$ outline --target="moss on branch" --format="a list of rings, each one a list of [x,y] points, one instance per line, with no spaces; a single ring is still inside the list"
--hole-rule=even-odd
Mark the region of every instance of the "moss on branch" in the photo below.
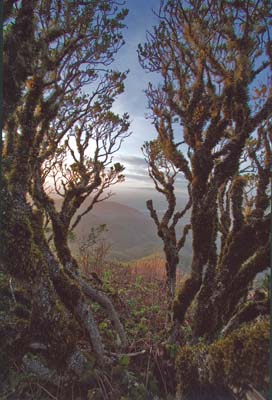
[[[262,390],[267,390],[267,386],[269,355],[268,349],[269,345],[269,319],[261,319],[253,324],[247,324],[236,330],[224,338],[220,338],[211,344],[202,343],[192,346],[187,346],[181,347],[176,361],[177,375],[177,380],[179,388],[179,393],[183,396],[182,399],[193,399],[197,398],[197,393],[202,393],[204,399],[207,393],[220,393],[225,388],[226,393],[229,387],[240,389],[250,384]]]

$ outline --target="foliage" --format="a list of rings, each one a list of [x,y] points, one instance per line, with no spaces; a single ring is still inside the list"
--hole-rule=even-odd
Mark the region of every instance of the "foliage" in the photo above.
[[[156,396],[170,399],[175,393],[176,383],[181,396],[192,396],[203,390],[207,395],[230,394],[229,385],[242,392],[251,380],[259,389],[266,386],[268,330],[267,315],[269,307],[267,290],[251,289],[255,276],[267,268],[269,259],[268,235],[270,226],[269,195],[269,173],[271,145],[271,95],[269,69],[271,62],[271,4],[266,0],[255,2],[162,0],[158,15],[159,23],[147,37],[147,43],[139,48],[140,62],[146,70],[160,72],[163,83],[156,88],[150,85],[147,91],[151,118],[159,137],[144,147],[150,175],[157,189],[167,197],[168,208],[162,219],[158,219],[152,201],[148,201],[148,208],[165,246],[166,271],[160,267],[164,261],[126,266],[95,261],[95,271],[86,270],[84,276],[80,268],[81,261],[72,256],[68,242],[77,224],[95,205],[111,196],[110,187],[124,180],[123,165],[113,162],[113,156],[129,133],[129,116],[116,114],[111,110],[115,100],[123,91],[127,73],[109,69],[115,55],[123,44],[122,30],[127,12],[118,1],[42,0],[14,1],[4,0],[4,106],[3,177],[1,189],[3,219],[1,237],[0,282],[0,324],[1,396],[26,399],[33,398],[145,399]],[[173,332],[168,332],[166,274],[172,301],[175,292],[176,266],[189,229],[193,237],[193,256],[190,276],[182,280],[173,307],[174,323]],[[175,188],[178,174],[188,182],[189,202],[183,211],[176,210]],[[191,222],[179,237],[176,230],[178,221],[191,208]],[[55,192],[63,199],[60,209],[50,196],[48,185],[50,178]],[[96,240],[97,232],[92,231],[85,249]],[[90,202],[85,210],[80,209],[88,196]],[[55,253],[50,246],[50,239],[54,242]],[[259,78],[266,83],[258,87]],[[169,334],[175,340],[168,343]]]
[[[92,287],[80,274],[76,260],[72,257],[68,242],[74,228],[83,215],[79,213],[72,219],[87,197],[91,196],[88,212],[98,202],[107,199],[111,194],[108,188],[124,180],[123,166],[113,162],[113,156],[128,135],[129,119],[127,113],[121,116],[113,113],[112,106],[116,98],[124,89],[124,83],[127,73],[109,69],[116,53],[123,44],[122,30],[127,11],[114,0],[106,2],[100,0],[91,2],[43,0],[19,2],[4,0],[4,64],[3,177],[1,189],[2,212],[5,217],[1,229],[1,242],[10,244],[1,249],[1,290],[4,300],[0,324],[3,340],[1,347],[1,360],[4,351],[8,350],[10,357],[5,360],[6,372],[0,386],[8,389],[12,371],[17,370],[19,375],[32,373],[50,395],[51,391],[61,398],[67,398],[67,392],[85,396],[89,387],[79,379],[88,367],[88,356],[94,356],[96,367],[104,365],[106,359],[104,345],[89,303],[95,299],[114,321],[119,340],[116,349],[124,344],[126,340],[123,327],[109,298]],[[59,210],[49,194],[48,181],[63,200]],[[80,343],[83,339],[88,351],[83,351]],[[49,243],[52,239],[55,245],[50,248]],[[60,381],[64,385],[60,394]],[[31,382],[26,391],[31,390]],[[20,393],[21,397],[29,395]]]
[[[106,224],[100,224],[99,226],[93,227],[90,230],[89,234],[85,237],[83,236],[80,241],[79,246],[78,254],[80,258],[80,262],[82,271],[87,274],[92,270],[101,268],[101,265],[106,262],[111,245],[107,241],[104,237],[104,233],[108,231]]]
[[[125,365],[121,365],[123,373],[133,374],[139,385],[144,382],[147,390],[163,398],[174,394],[174,364],[178,349],[176,345],[168,345],[167,340],[168,333],[167,326],[167,318],[168,312],[165,285],[165,275],[164,260],[155,257],[124,264],[109,262],[88,272],[91,280],[94,271],[102,281],[104,290],[111,296],[125,325],[129,343],[126,355],[118,359],[118,369],[120,373],[120,363]],[[113,333],[111,323],[107,319],[107,328],[101,333],[109,348],[112,344]],[[103,322],[105,317],[100,307],[94,307],[97,320]],[[179,288],[184,277],[179,272],[177,282]],[[121,378],[113,377],[113,384],[119,382]],[[128,390],[125,385],[122,390]]]
[[[247,287],[257,273],[268,268],[268,234],[269,224],[267,215],[270,153],[271,117],[271,90],[264,90],[265,99],[256,111],[254,104],[256,91],[252,90],[259,76],[269,77],[269,65],[271,61],[268,18],[272,7],[265,1],[257,6],[250,2],[247,6],[230,2],[219,5],[215,2],[194,2],[166,1],[161,3],[158,26],[150,33],[144,46],[139,46],[139,56],[141,64],[146,70],[160,72],[163,83],[156,88],[150,85],[147,91],[151,118],[158,133],[156,152],[153,142],[146,145],[150,170],[157,189],[165,194],[166,189],[162,190],[159,185],[169,179],[167,170],[161,163],[162,152],[166,163],[182,173],[188,183],[190,200],[192,204],[191,225],[193,240],[193,257],[190,276],[177,297],[174,309],[175,317],[182,323],[188,310],[192,305],[194,313],[194,331],[196,336],[212,335],[222,327],[235,312],[235,308],[247,291]],[[255,184],[258,190],[251,192],[248,176],[252,177],[256,171]],[[169,215],[175,224],[174,204]],[[156,220],[155,212],[148,203],[151,212]],[[207,326],[207,312],[211,319]],[[260,6],[264,12],[258,13]],[[261,31],[255,26],[262,26]]]
[[[181,215],[176,208],[175,189],[180,183],[175,178],[179,173],[188,186],[188,199],[191,212],[190,228],[193,235],[191,273],[177,293],[173,307],[174,321],[171,338],[185,346],[183,350],[184,358],[180,367],[180,385],[193,387],[198,374],[196,367],[200,353],[194,354],[194,344],[210,344],[223,334],[229,334],[246,322],[255,321],[258,316],[267,314],[269,309],[267,299],[258,297],[257,292],[252,297],[250,290],[255,276],[269,267],[269,236],[270,222],[269,199],[269,183],[271,156],[271,107],[272,103],[271,76],[271,4],[265,0],[260,2],[214,1],[193,1],[166,0],[161,2],[158,14],[158,24],[147,35],[146,43],[138,46],[139,61],[146,71],[159,73],[162,81],[156,86],[150,83],[146,92],[150,111],[149,116],[157,131],[157,140],[145,144],[144,149],[149,167],[149,172],[157,190],[168,199],[168,209],[160,222],[151,200],[146,203],[165,246],[164,250],[167,258],[167,246],[172,247],[172,254],[177,256],[176,219]],[[242,375],[238,374],[235,385],[244,386]],[[172,229],[172,237],[165,234]],[[212,383],[215,393],[217,381]],[[235,359],[230,362],[235,370]],[[264,86],[258,85],[261,79]]]

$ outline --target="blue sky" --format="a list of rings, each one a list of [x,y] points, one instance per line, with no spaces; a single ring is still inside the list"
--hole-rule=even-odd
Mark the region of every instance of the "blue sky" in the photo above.
[[[125,182],[115,186],[112,190],[115,194],[112,200],[130,205],[143,211],[146,209],[145,204],[147,200],[153,198],[155,206],[159,209],[165,209],[164,197],[156,191],[152,181],[148,175],[147,166],[141,151],[141,147],[145,141],[151,140],[156,137],[156,132],[150,121],[145,118],[147,111],[147,99],[144,91],[147,87],[149,82],[159,82],[159,76],[155,74],[150,74],[143,70],[138,61],[137,48],[139,43],[144,43],[146,38],[146,30],[152,30],[153,26],[157,24],[158,20],[151,9],[158,11],[161,0],[127,0],[125,6],[130,10],[125,22],[127,26],[123,32],[124,38],[126,43],[117,54],[115,62],[112,67],[122,71],[129,69],[130,71],[125,82],[125,92],[116,101],[113,107],[114,111],[121,114],[126,112],[130,115],[132,135],[124,141],[120,150],[115,156],[114,161],[122,163],[125,167]],[[180,186],[177,190],[181,205],[185,203],[186,193],[185,185],[180,182]]]
[[[146,120],[145,115],[147,112],[147,100],[144,91],[147,87],[149,81],[156,79],[154,75],[146,73],[141,67],[138,62],[137,49],[138,44],[145,41],[146,30],[151,29],[156,23],[157,19],[152,11],[152,7],[157,10],[159,6],[159,0],[139,1],[128,0],[125,5],[129,10],[129,14],[125,21],[127,26],[123,31],[125,42],[126,42],[117,55],[113,67],[123,71],[129,69],[130,71],[125,82],[125,92],[116,101],[113,108],[115,112],[122,113],[126,112],[130,115],[132,135],[126,139],[121,148],[116,156],[116,160],[121,161],[128,169],[127,174],[131,184],[135,184],[132,173],[139,168],[140,173],[146,166],[142,156],[141,147],[146,140],[150,140],[156,136],[155,130],[150,121]]]
[[[116,55],[114,63],[110,65],[110,69],[115,69],[121,72],[130,71],[125,82],[125,92],[117,98],[113,106],[113,111],[119,114],[129,113],[131,123],[130,130],[132,135],[126,138],[118,152],[114,154],[113,162],[119,162],[125,166],[125,181],[110,188],[114,195],[111,200],[133,207],[143,212],[147,212],[146,205],[147,200],[152,199],[157,210],[161,211],[165,209],[166,204],[163,196],[157,192],[151,179],[148,174],[148,169],[142,153],[141,148],[145,142],[156,138],[156,132],[150,121],[144,118],[148,111],[147,106],[147,99],[144,92],[147,88],[149,82],[158,83],[160,78],[159,74],[154,74],[148,73],[139,65],[137,50],[139,43],[144,43],[146,39],[146,32],[151,30],[158,23],[158,19],[151,9],[158,11],[160,4],[160,0],[127,0],[123,6],[129,9],[129,13],[125,21],[126,27],[123,31],[125,43]],[[183,206],[187,197],[187,190],[184,180],[180,177],[176,192],[179,205]]]
[[[114,162],[121,162],[126,168],[125,172],[126,180],[125,182],[113,188],[116,195],[113,199],[127,204],[130,203],[140,209],[144,209],[146,200],[151,198],[156,200],[159,208],[163,207],[161,200],[162,196],[155,191],[152,180],[148,177],[147,166],[145,162],[141,151],[141,147],[145,141],[151,140],[156,137],[156,132],[150,121],[145,118],[147,111],[147,100],[144,91],[147,87],[149,82],[159,82],[159,75],[147,73],[143,70],[138,61],[137,50],[138,44],[145,42],[147,30],[152,31],[153,26],[158,23],[158,19],[151,9],[158,11],[160,4],[160,0],[127,0],[125,6],[130,10],[125,22],[127,26],[123,32],[124,38],[126,43],[116,56],[116,60],[112,67],[121,71],[130,70],[129,74],[125,82],[125,93],[119,97],[113,107],[114,111],[122,114],[126,112],[130,115],[132,135],[126,139],[118,153],[115,156]],[[178,183],[176,193],[180,199],[186,198],[187,191],[185,181],[181,178]],[[265,84],[267,79],[264,79]]]
[[[150,0],[146,1],[140,0],[126,0],[126,6],[129,10],[129,14],[125,21],[127,25],[123,32],[126,44],[118,52],[114,66],[120,70],[125,70],[129,69],[130,71],[125,83],[125,93],[118,98],[114,107],[117,112],[127,112],[131,115],[132,123],[131,128],[133,132],[132,136],[124,143],[122,151],[124,154],[131,153],[134,155],[141,155],[140,148],[144,141],[155,136],[155,131],[151,124],[144,118],[147,111],[147,100],[144,91],[147,87],[149,81],[155,81],[156,75],[145,72],[139,64],[138,60],[137,51],[138,43],[145,43],[146,31],[152,28],[157,22],[157,17],[153,14],[152,9],[158,10],[160,0]]]

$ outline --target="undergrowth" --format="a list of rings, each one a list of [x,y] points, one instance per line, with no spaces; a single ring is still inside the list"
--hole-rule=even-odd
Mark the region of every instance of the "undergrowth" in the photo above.
[[[85,262],[83,273],[111,297],[125,327],[129,344],[125,354],[119,357],[118,364],[113,370],[111,377],[113,386],[120,380],[119,371],[123,376],[123,389],[125,393],[132,384],[136,393],[136,400],[157,398],[172,399],[174,394],[175,386],[175,376],[174,372],[175,358],[178,350],[176,345],[167,344],[168,334],[168,313],[166,292],[165,260],[157,258],[136,261],[129,264],[119,263],[104,263],[103,266],[90,263],[87,267]],[[114,333],[110,321],[103,312],[99,305],[92,304],[104,340],[108,349],[114,342]],[[181,284],[183,278],[181,274],[177,274],[177,284]],[[122,396],[122,400],[135,398],[132,392],[128,397]]]

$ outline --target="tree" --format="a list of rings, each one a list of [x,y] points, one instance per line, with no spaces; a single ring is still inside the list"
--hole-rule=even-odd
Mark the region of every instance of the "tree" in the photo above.
[[[176,272],[179,261],[179,252],[185,243],[186,237],[190,229],[190,224],[186,224],[183,229],[183,235],[178,239],[176,232],[178,223],[191,207],[191,202],[190,198],[184,209],[179,211],[175,211],[176,207],[175,182],[178,176],[179,171],[175,167],[173,163],[165,158],[159,139],[151,142],[146,142],[143,147],[143,152],[148,165],[149,175],[153,181],[157,190],[165,196],[167,203],[167,208],[160,220],[158,214],[154,208],[152,200],[147,201],[147,207],[154,222],[156,224],[158,235],[162,240],[164,245],[164,251],[166,258],[167,287],[168,289],[168,299],[171,311],[176,289]]]
[[[81,391],[80,377],[88,363],[88,355],[94,354],[96,364],[102,366],[108,361],[103,343],[90,304],[94,301],[99,303],[112,321],[117,335],[117,345],[126,346],[126,336],[123,327],[111,301],[104,293],[91,286],[81,275],[76,261],[71,254],[68,244],[68,235],[83,215],[73,219],[77,210],[88,196],[93,196],[88,211],[98,202],[108,197],[111,193],[105,191],[112,185],[123,180],[123,167],[117,163],[112,165],[112,157],[128,134],[129,123],[127,115],[119,116],[110,111],[117,95],[123,92],[126,73],[110,70],[109,66],[123,43],[121,30],[128,10],[119,8],[119,3],[114,1],[29,0],[20,2],[6,0],[4,4],[4,130],[3,157],[3,186],[1,190],[1,200],[3,204],[3,221],[1,233],[1,243],[7,244],[1,248],[0,290],[3,301],[1,308],[1,388],[9,392],[13,384],[11,379],[16,368],[57,388],[61,375],[69,392],[73,384]],[[55,188],[63,198],[61,210],[57,208],[45,189],[50,175],[55,183]],[[57,257],[51,252],[45,233],[45,218],[51,221]],[[83,352],[80,343],[83,339],[87,350]]]
[[[147,93],[153,123],[158,133],[158,139],[167,162],[173,164],[176,170],[182,172],[189,185],[191,203],[191,222],[193,254],[190,277],[185,281],[175,300],[174,307],[174,319],[180,322],[184,342],[188,345],[204,340],[207,344],[213,342],[221,335],[226,336],[244,323],[254,322],[258,316],[268,313],[268,297],[252,299],[248,296],[249,288],[255,276],[269,267],[269,169],[271,153],[271,17],[271,4],[267,1],[186,1],[162,1],[158,15],[160,22],[147,37],[147,42],[139,48],[140,63],[145,70],[160,73],[163,82],[157,88],[150,84]],[[200,371],[194,384],[182,381],[191,377],[189,363],[185,349],[178,368],[186,368],[180,376],[180,388],[194,399],[193,391],[202,386],[208,388],[213,376],[202,380]],[[206,357],[200,354],[194,367],[207,372]],[[222,372],[223,386],[234,383]],[[192,335],[186,336],[185,324],[189,322]],[[256,187],[248,194],[253,175]],[[160,168],[161,179],[166,181],[168,175]],[[258,86],[260,78],[264,84],[263,88]],[[262,346],[264,361],[268,362]],[[235,386],[244,386],[237,380]],[[268,370],[263,370],[264,377]]]

